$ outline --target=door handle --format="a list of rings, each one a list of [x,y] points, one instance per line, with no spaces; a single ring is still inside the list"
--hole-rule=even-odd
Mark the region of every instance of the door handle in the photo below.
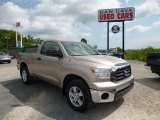
[[[41,61],[40,60],[42,59],[38,57],[37,60]]]

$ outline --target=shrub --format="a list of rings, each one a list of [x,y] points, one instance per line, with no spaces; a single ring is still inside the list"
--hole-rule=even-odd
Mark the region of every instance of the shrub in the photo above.
[[[146,47],[148,48],[138,50],[134,50],[126,52],[125,59],[129,60],[133,60],[146,61],[146,57],[148,53],[160,53],[160,49],[156,49],[152,47]]]

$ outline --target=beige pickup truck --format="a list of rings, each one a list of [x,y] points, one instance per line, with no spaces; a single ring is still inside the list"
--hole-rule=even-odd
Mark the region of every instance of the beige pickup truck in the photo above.
[[[134,79],[131,73],[131,66],[124,60],[115,57],[102,55],[96,50],[90,46],[84,43],[67,41],[56,41],[44,41],[38,48],[37,53],[20,53],[17,57],[17,66],[20,71],[21,78],[24,84],[28,84],[32,83],[35,77],[40,79],[45,80],[55,85],[60,87],[63,91],[63,95],[65,95],[67,99],[70,106],[75,110],[79,112],[83,112],[88,106],[91,102],[98,103],[112,102],[120,98],[130,90],[133,88],[134,83]]]

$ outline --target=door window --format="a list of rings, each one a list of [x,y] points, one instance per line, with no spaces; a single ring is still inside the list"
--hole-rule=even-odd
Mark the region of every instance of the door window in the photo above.
[[[48,41],[50,42],[45,42],[42,47],[41,50],[40,54],[48,56],[47,55],[47,51],[49,50],[53,50],[59,52],[61,52],[61,50],[58,44],[54,42],[52,42]]]

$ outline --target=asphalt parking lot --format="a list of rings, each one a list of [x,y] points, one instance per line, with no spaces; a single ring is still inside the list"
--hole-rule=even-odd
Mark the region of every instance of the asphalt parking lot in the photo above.
[[[133,61],[129,61],[132,67],[132,72],[135,78],[135,85],[133,89],[126,95],[121,99],[113,103],[97,104],[92,105],[85,113],[78,113],[72,110],[69,106],[64,96],[62,96],[62,91],[58,88],[45,82],[39,81],[34,84],[27,86],[23,85],[20,79],[19,72],[16,67],[16,62],[14,59],[11,64],[0,64],[0,119],[5,120],[31,120],[29,119],[38,120],[54,120],[52,119],[61,120],[103,120],[101,119],[108,120],[160,120],[160,78],[155,74],[151,73],[151,71],[145,68],[143,62]]]

